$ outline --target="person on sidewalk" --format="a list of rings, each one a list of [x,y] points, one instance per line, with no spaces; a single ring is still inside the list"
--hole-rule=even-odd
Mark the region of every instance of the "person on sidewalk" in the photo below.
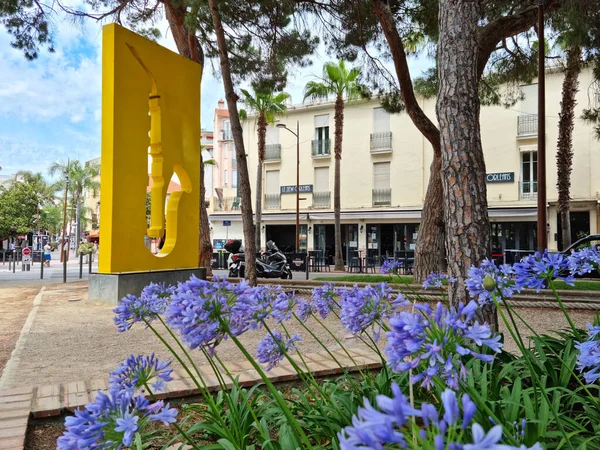
[[[50,266],[51,256],[51,247],[47,242],[46,245],[44,247],[44,264],[47,268],[48,267]]]

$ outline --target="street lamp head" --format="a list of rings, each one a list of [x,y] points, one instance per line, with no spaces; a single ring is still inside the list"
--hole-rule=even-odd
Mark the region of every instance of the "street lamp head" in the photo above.
[[[287,126],[285,124],[281,123],[276,123],[276,127],[279,128],[287,128]]]

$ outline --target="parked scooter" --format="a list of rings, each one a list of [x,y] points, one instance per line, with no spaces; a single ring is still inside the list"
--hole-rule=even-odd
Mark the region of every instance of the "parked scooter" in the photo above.
[[[267,251],[261,255],[261,257],[256,259],[257,278],[271,278],[292,279],[292,273],[286,257],[277,247],[274,242],[268,241],[266,245]],[[228,260],[229,276],[243,278],[245,274],[245,255],[241,246],[241,241],[237,240],[231,240],[226,243],[224,247],[230,254]]]

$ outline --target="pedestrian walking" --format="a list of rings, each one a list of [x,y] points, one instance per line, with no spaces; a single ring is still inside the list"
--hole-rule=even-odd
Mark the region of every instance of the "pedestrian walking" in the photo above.
[[[52,249],[50,245],[47,242],[46,245],[44,247],[44,265],[47,267],[51,266],[50,265],[51,257],[51,253]]]

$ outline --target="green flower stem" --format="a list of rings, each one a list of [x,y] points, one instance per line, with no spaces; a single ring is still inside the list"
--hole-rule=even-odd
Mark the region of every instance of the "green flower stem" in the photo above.
[[[295,429],[298,435],[308,449],[312,449],[314,448],[311,444],[299,423],[294,417],[281,394],[275,387],[262,368],[249,353],[236,336],[231,333],[228,333],[232,340],[259,374],[275,398],[291,426]]]
[[[221,389],[221,390],[226,391],[228,390],[228,387],[218,368],[214,363],[211,356],[209,355],[205,348],[202,349],[203,354],[207,360],[213,371]]]
[[[549,398],[546,390],[540,381],[539,378],[535,372],[528,353],[521,341],[517,339],[507,320],[506,316],[501,308],[499,307],[497,299],[494,296],[494,301],[499,312],[512,337],[517,343],[530,369],[532,380],[534,380],[541,392],[544,399],[550,408],[558,426],[567,443],[572,450],[574,449],[570,441],[569,436],[563,426],[558,413],[554,405]]]
[[[195,450],[201,450],[201,448],[196,445],[195,441],[191,438],[189,436],[177,423],[173,424],[176,429],[186,440]],[[157,401],[156,397],[146,382],[144,385],[145,386],[153,401]]]
[[[352,379],[353,388],[357,389],[358,387],[354,378],[349,376],[349,372],[347,368],[343,366],[340,362],[324,343],[320,340],[312,330],[302,321],[300,319],[294,312],[293,316],[299,323],[319,344],[334,361],[343,372],[347,376]],[[361,375],[363,376],[362,369],[358,369]],[[354,361],[355,367],[359,368]]]
[[[567,320],[575,336],[579,339],[581,338],[579,331],[574,323],[572,319],[566,310],[565,306],[557,292],[555,285],[553,280],[549,280],[549,285],[551,288],[555,298]]]
[[[192,373],[187,365],[183,361],[179,355],[154,327],[148,322],[144,321],[148,328],[153,332],[172,354],[190,377],[215,414],[220,417],[219,413],[214,402],[214,400],[207,387],[202,376],[198,372],[202,385],[199,383],[197,378]],[[175,337],[176,342],[181,346],[179,340]],[[183,347],[182,350],[186,353],[189,359],[189,355]],[[225,426],[224,422],[221,423]],[[167,326],[167,329],[171,330]]]
[[[325,326],[325,325],[317,316],[313,315],[312,317],[318,322],[321,327],[325,329],[327,333],[331,336],[344,352],[354,365],[358,367],[358,364],[342,343],[340,341],[338,337],[329,330],[329,328]],[[338,319],[340,318],[334,313]],[[296,319],[300,320],[299,318]]]

